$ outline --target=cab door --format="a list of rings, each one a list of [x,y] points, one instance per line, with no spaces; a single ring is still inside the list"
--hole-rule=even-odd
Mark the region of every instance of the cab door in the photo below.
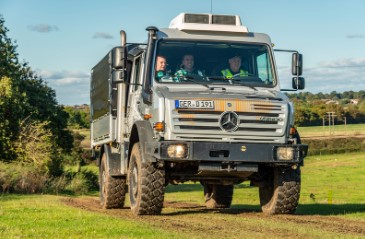
[[[127,124],[127,133],[130,133],[134,122],[140,120],[144,119],[143,118],[140,112],[141,96],[142,84],[143,54],[141,54],[133,58],[133,62],[131,72],[131,76],[129,84],[127,104],[126,114]]]

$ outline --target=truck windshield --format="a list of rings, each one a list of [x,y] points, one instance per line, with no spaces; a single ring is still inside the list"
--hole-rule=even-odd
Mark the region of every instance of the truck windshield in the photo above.
[[[195,83],[205,85],[223,84],[240,85],[252,87],[273,87],[277,84],[273,73],[271,53],[268,46],[264,44],[236,43],[214,42],[197,42],[162,40],[158,44],[156,55],[154,71],[155,81],[162,83],[179,84],[190,84]]]

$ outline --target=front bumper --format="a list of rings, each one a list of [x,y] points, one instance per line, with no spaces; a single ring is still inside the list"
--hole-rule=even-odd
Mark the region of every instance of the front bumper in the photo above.
[[[236,162],[245,163],[261,163],[284,164],[298,164],[302,165],[303,161],[307,154],[308,149],[308,145],[302,144],[263,144],[241,143],[198,142],[189,142],[167,141],[163,141],[159,142],[150,142],[146,143],[145,152],[147,154],[158,160],[178,162],[186,161],[211,162],[223,162],[232,163]],[[169,157],[167,150],[170,145],[185,145],[187,150],[185,156],[180,158],[174,157]],[[285,148],[290,154],[284,160],[277,151],[286,152]]]

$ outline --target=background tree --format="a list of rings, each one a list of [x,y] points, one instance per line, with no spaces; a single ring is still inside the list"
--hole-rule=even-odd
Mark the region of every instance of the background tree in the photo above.
[[[326,94],[321,93],[315,94],[304,92],[293,94],[288,94],[289,98],[294,102],[295,108],[295,121],[297,126],[314,126],[323,124],[323,119],[328,122],[327,112],[334,112],[335,118],[335,124],[344,124],[346,117],[346,123],[352,124],[365,123],[365,99],[361,98],[365,95],[364,91],[355,92],[351,91],[341,93],[333,92]],[[358,100],[358,103],[353,104],[354,99]]]
[[[72,128],[76,129],[85,128],[89,128],[90,126],[90,111],[89,106],[85,105],[80,105],[82,106],[66,106],[64,107],[64,111],[68,113],[68,118],[67,125]]]
[[[9,160],[16,158],[16,154],[12,145],[12,143],[17,139],[20,125],[18,117],[25,114],[21,105],[24,101],[24,96],[19,89],[19,82],[15,80],[20,78],[20,70],[22,66],[18,61],[16,50],[16,46],[12,44],[11,40],[7,36],[8,29],[4,25],[4,19],[0,14],[0,159]]]
[[[72,136],[66,128],[68,114],[64,112],[62,107],[57,104],[55,91],[46,85],[47,84],[33,72],[27,63],[19,63],[18,54],[16,51],[16,46],[7,35],[8,29],[5,27],[3,18],[0,14],[0,97],[0,160],[10,161],[16,159],[17,155],[15,151],[14,144],[19,138],[20,132],[20,127],[22,120],[26,119],[30,122],[38,122],[36,123],[49,122],[44,125],[45,130],[49,130],[54,140],[52,146],[58,148],[64,152],[71,152],[73,140]]]

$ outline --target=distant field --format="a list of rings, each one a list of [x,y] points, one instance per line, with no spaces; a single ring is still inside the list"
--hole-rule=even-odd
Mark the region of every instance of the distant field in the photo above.
[[[364,135],[365,137],[365,124],[352,124],[348,125],[337,125],[329,127],[328,125],[324,126],[299,127],[298,128],[299,134],[300,132],[301,137],[305,137],[326,136],[324,137],[333,136],[359,136]]]

